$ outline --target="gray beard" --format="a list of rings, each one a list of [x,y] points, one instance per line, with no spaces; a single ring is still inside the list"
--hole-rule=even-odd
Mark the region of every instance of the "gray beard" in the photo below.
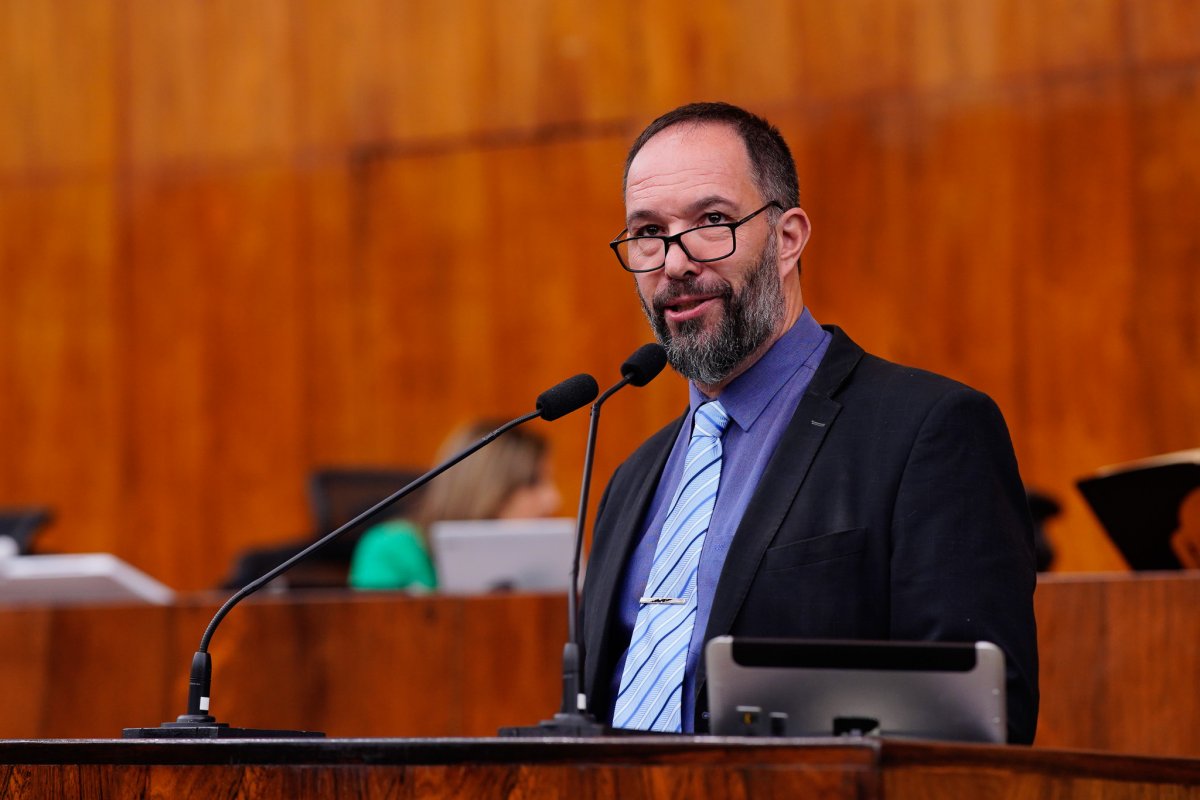
[[[664,302],[682,294],[709,292],[713,288],[711,284],[704,286],[694,279],[671,284],[654,299],[653,307],[639,294],[643,309],[659,343],[665,348],[669,362],[678,373],[701,385],[718,385],[774,333],[785,315],[785,302],[777,270],[775,237],[773,233],[742,290],[735,295],[729,283],[718,279],[723,289],[720,299],[725,311],[715,329],[705,330],[704,320],[690,320],[680,324],[678,331],[672,335],[665,318]]]

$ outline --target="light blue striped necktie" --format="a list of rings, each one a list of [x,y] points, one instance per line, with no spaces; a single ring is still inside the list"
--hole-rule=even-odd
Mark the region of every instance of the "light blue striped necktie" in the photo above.
[[[650,574],[633,631],[614,711],[614,727],[662,731],[681,731],[682,684],[697,610],[696,589],[700,556],[713,511],[720,479],[723,453],[720,439],[730,417],[717,400],[700,405],[695,414],[694,426],[687,450],[683,475],[659,537]]]

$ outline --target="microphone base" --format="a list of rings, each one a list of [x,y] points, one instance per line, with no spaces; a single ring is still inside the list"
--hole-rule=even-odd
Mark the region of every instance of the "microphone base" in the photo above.
[[[122,732],[122,739],[247,739],[322,738],[326,735],[322,732],[308,731],[244,728],[232,727],[226,723],[217,722],[213,717],[201,715],[182,715],[176,722],[164,722],[160,727],[125,728]]]
[[[517,726],[500,728],[498,733],[499,737],[526,738],[588,738],[634,734],[644,734],[645,732],[611,727],[598,721],[589,714],[558,712],[553,718],[532,726]]]

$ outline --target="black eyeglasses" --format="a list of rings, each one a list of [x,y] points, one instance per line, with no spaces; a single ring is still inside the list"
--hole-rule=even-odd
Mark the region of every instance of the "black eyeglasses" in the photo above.
[[[621,232],[616,239],[609,243],[623,268],[631,273],[642,273],[655,271],[664,267],[669,247],[676,243],[690,260],[701,263],[719,261],[732,255],[736,249],[736,229],[769,208],[774,207],[782,211],[784,206],[773,200],[761,208],[734,222],[700,226],[671,235],[626,237],[627,229]]]

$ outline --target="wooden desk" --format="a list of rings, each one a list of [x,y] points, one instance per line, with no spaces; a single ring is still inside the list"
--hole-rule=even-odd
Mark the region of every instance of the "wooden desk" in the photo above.
[[[1062,576],[1042,579],[1035,594],[1040,659],[1041,711],[1035,743],[1039,746],[1083,748],[1117,752],[1200,757],[1200,608],[1200,573],[1171,573]]]
[[[736,740],[705,737],[632,738],[624,739],[564,740],[436,740],[224,741],[155,743],[98,741],[0,742],[0,794],[8,798],[193,797],[269,800],[299,798],[513,797],[726,798],[818,797],[829,800],[1002,798],[1111,798],[1181,800],[1200,798],[1200,762],[1020,748],[923,744],[873,740]]]
[[[533,724],[555,711],[559,697],[561,646],[566,633],[565,601],[559,597],[520,595],[473,598],[409,598],[384,594],[307,593],[262,598],[236,608],[213,637],[213,713],[222,721],[238,726],[322,730],[331,736],[491,736],[503,725]],[[1041,656],[1042,709],[1036,746],[1200,758],[1200,577],[1184,574],[1146,576],[1122,575],[1043,579],[1036,596]],[[219,598],[190,596],[173,607],[4,609],[0,620],[0,738],[116,737],[124,727],[157,725],[184,712],[188,665]]]

